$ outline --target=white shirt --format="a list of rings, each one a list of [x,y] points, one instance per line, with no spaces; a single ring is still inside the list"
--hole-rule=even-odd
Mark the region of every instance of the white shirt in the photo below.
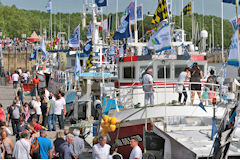
[[[48,90],[45,90],[45,95],[47,99],[48,100],[49,100],[49,96],[50,94]]]
[[[92,157],[95,159],[107,159],[109,158],[110,146],[111,145],[105,144],[103,148],[99,143],[97,144],[95,144],[92,149]]]
[[[63,97],[60,99],[64,106],[65,104],[66,106],[66,102],[64,97]]]
[[[25,81],[27,81],[28,78],[28,74],[27,73],[23,73],[22,76],[23,76]]]
[[[35,110],[34,109],[30,109],[29,107],[29,111],[30,115],[31,115],[35,114]],[[33,101],[32,99],[31,104],[34,108],[34,105],[36,101],[34,100]]]
[[[40,115],[42,114],[41,107],[41,102],[39,102],[35,101],[34,106],[35,108],[36,106],[36,111],[37,113],[35,114]]]
[[[142,151],[140,147],[138,146],[136,146],[132,149],[129,159],[142,159]]]
[[[61,100],[56,100],[55,103],[55,109],[54,114],[57,115],[61,115],[63,107],[63,104]]]
[[[22,70],[20,69],[18,69],[19,74],[21,75],[22,74]]]
[[[13,82],[14,81],[18,81],[19,79],[19,75],[15,73],[12,75]]]
[[[184,83],[184,81],[185,81],[187,76],[187,72],[183,71],[185,72],[181,72],[178,78],[178,83]]]
[[[32,158],[30,156],[30,150],[31,146],[29,142],[28,141],[24,139],[21,139],[17,141],[14,148],[13,155],[16,159],[28,159]]]

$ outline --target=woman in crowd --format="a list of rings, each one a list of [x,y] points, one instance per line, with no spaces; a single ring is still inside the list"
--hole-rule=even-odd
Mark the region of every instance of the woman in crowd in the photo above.
[[[25,122],[27,122],[30,116],[29,110],[29,106],[28,103],[26,103],[24,104],[23,113],[23,117],[25,118]]]
[[[0,104],[0,121],[4,122],[6,118],[5,116],[5,112],[3,108],[2,104]]]
[[[8,138],[8,132],[6,130],[2,130],[0,133],[1,133],[2,140],[2,144],[5,151],[5,159],[12,159],[13,147],[14,149],[13,144],[12,140]]]
[[[61,144],[65,142],[64,137],[64,136],[63,132],[57,132],[56,136],[56,140],[54,140],[55,155],[55,158],[59,158],[59,154],[60,150],[59,148]]]

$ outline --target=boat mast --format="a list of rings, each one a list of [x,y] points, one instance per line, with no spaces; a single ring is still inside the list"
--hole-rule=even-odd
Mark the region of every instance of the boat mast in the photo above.
[[[214,52],[214,19],[212,19],[212,46]]]
[[[137,4],[137,0],[135,0],[135,8],[134,13],[135,11],[134,15],[135,13],[135,23],[134,27],[135,33],[134,32],[135,42],[137,45],[138,41],[138,35],[137,22],[137,7],[138,9]],[[130,20],[131,20],[131,19],[130,18]],[[135,52],[136,52],[136,51],[135,50]]]
[[[191,0],[191,4],[192,14],[192,43],[194,40],[194,0]]]
[[[238,48],[238,58],[239,59],[238,62],[239,60],[238,64],[240,61],[239,62],[240,58],[239,45],[239,25],[238,12],[238,0],[236,0],[236,22],[237,26],[238,40],[237,46]]]
[[[181,12],[182,16],[181,14],[182,18],[182,44],[184,41],[184,18],[182,10]],[[181,11],[183,8],[183,0],[182,1],[182,8]]]
[[[225,63],[224,52],[224,40],[223,27],[223,3],[221,0],[221,18],[222,16],[221,23],[221,27],[222,41],[222,59],[223,63]]]

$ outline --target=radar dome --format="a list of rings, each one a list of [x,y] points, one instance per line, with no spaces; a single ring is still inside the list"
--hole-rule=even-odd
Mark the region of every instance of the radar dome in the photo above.
[[[202,30],[200,34],[201,38],[208,38],[208,32],[206,30]]]

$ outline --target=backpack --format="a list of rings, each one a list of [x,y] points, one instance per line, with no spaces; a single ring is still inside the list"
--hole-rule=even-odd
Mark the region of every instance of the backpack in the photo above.
[[[41,159],[40,150],[40,146],[38,141],[36,137],[31,145],[30,155],[32,158],[33,159]]]

